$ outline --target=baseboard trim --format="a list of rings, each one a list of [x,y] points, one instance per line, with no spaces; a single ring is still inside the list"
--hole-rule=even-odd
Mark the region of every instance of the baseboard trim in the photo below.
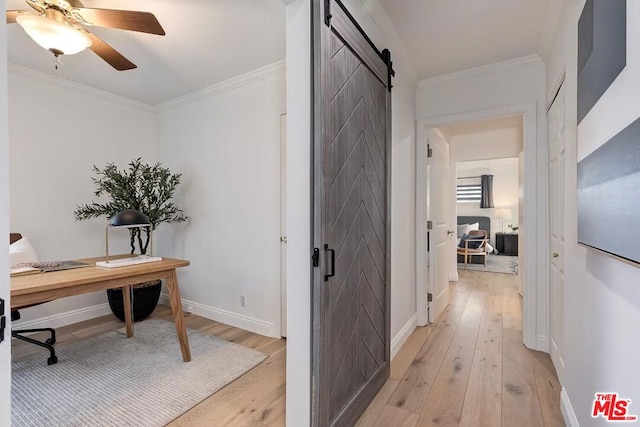
[[[392,338],[391,345],[391,358],[392,360],[413,332],[417,327],[417,313],[415,313],[397,334]]]
[[[19,329],[46,328],[57,328],[84,321],[110,314],[112,313],[108,303],[91,306],[43,317],[37,319],[26,321],[19,321],[12,322],[12,327]]]
[[[192,313],[202,317],[246,330],[269,337],[280,338],[281,336],[279,328],[274,323],[254,318],[248,316],[184,299],[182,299],[182,303],[183,311]],[[171,306],[168,294],[161,293],[159,304]]]
[[[535,350],[547,353],[550,351],[548,337],[545,335],[536,335],[536,346]]]
[[[577,418],[573,409],[567,392],[565,388],[566,387],[562,387],[560,397],[561,403],[560,407],[565,423],[569,427],[579,427],[579,424]]]

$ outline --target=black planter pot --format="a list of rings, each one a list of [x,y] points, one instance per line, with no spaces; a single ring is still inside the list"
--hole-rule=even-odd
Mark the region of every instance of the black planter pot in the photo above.
[[[159,300],[161,289],[161,281],[158,280],[154,285],[133,287],[133,320],[136,321],[144,320],[153,312],[157,305]],[[123,322],[125,320],[124,313],[124,307],[122,291],[119,287],[116,289],[108,289],[107,292],[109,305],[114,315]]]

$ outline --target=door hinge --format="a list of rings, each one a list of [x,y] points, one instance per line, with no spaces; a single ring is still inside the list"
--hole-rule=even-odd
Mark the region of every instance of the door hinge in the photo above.
[[[4,335],[6,326],[5,305],[5,300],[1,298],[0,299],[0,342],[4,341]]]
[[[318,267],[319,265],[319,252],[320,254],[319,248],[314,248],[312,257],[313,267]]]
[[[433,156],[433,151],[432,149],[428,144],[427,149],[427,158],[432,158]]]
[[[432,293],[428,293],[427,296],[427,302],[431,302],[433,301],[433,297]]]
[[[329,27],[331,26],[331,20],[332,16],[331,11],[331,0],[325,0],[324,4],[325,4],[324,8],[325,16],[324,20],[325,24]]]
[[[429,220],[428,222],[427,220],[427,230],[432,230],[433,228],[433,222]]]

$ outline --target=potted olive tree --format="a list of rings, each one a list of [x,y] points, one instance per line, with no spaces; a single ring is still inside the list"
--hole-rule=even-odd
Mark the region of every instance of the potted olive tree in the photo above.
[[[172,202],[176,188],[180,183],[182,174],[173,174],[159,163],[151,165],[142,162],[140,157],[128,163],[128,169],[120,170],[113,163],[107,164],[102,170],[94,165],[93,171],[96,176],[92,178],[96,186],[95,196],[107,198],[104,202],[95,202],[78,205],[74,212],[75,220],[82,220],[101,217],[110,218],[121,211],[133,209],[143,213],[149,218],[153,231],[162,223],[184,222],[189,217],[183,216],[183,211]],[[158,303],[161,287],[161,281],[154,281],[134,286],[133,312],[135,321],[142,320],[151,314]],[[150,232],[148,226],[146,229],[134,228],[129,229],[130,235],[131,255],[137,251],[145,255],[149,248]],[[107,293],[111,310],[120,320],[124,320],[124,310],[121,289],[108,289]]]

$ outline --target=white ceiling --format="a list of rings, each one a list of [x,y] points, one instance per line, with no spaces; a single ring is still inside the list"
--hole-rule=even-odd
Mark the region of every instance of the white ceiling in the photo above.
[[[127,31],[101,28],[91,30],[139,67],[134,70],[118,72],[89,50],[62,58],[62,64],[56,72],[53,55],[34,43],[18,24],[8,25],[8,58],[9,62],[149,104],[154,105],[285,59],[285,7],[282,0],[83,0],[86,7],[149,11],[155,15],[165,30],[166,37]],[[7,0],[7,9],[30,9],[23,0]]]
[[[155,14],[167,33],[165,37],[119,30],[100,28],[93,29],[95,33],[137,65],[138,69],[121,72],[116,71],[90,51],[64,57],[61,67],[55,71],[53,56],[33,42],[16,23],[8,26],[8,56],[9,62],[149,104],[154,105],[285,59],[285,7],[282,0],[84,0],[86,7],[150,11]],[[550,0],[379,0],[403,38],[418,69],[421,79],[536,53],[539,49]],[[24,0],[7,0],[7,9],[29,9]]]
[[[547,15],[551,0],[379,0],[403,39],[417,68],[419,78],[424,79],[537,53],[540,49]]]

